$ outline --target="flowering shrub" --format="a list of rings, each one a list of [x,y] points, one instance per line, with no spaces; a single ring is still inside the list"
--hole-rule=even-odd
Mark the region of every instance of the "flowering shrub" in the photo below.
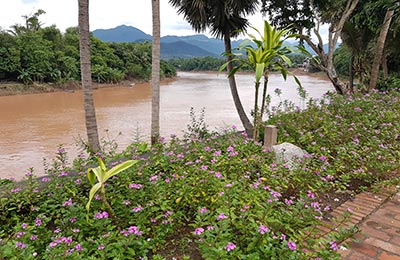
[[[138,161],[133,166],[106,181],[107,199],[118,221],[112,221],[108,206],[104,205],[99,194],[94,194],[89,214],[85,209],[88,199],[87,195],[92,186],[84,173],[93,159],[81,156],[75,161],[73,170],[65,167],[63,151],[57,151],[61,156],[48,170],[48,176],[35,179],[33,170],[28,171],[24,183],[7,180],[0,181],[0,259],[162,259],[174,256],[170,247],[180,251],[181,257],[193,249],[205,259],[339,259],[336,245],[350,234],[345,231],[332,231],[325,237],[316,228],[330,207],[321,200],[323,194],[336,188],[349,189],[352,180],[357,179],[367,183],[385,179],[385,173],[399,166],[399,114],[399,94],[391,93],[384,95],[375,92],[370,96],[332,97],[320,103],[310,102],[308,110],[302,111],[277,112],[269,121],[279,126],[279,140],[293,142],[307,150],[311,154],[305,158],[298,158],[299,167],[291,170],[286,163],[276,164],[273,153],[232,129],[220,134],[210,133],[204,139],[189,134],[183,141],[173,136],[168,143],[163,141],[151,148],[144,144],[134,144],[120,154],[103,158],[106,165],[115,166],[129,158]]]
[[[369,183],[384,179],[389,172],[400,167],[400,93],[394,92],[375,92],[367,94],[360,94],[340,96],[336,95],[330,95],[320,102],[310,101],[307,110],[303,111],[293,107],[285,111],[275,110],[269,122],[278,126],[279,141],[291,142],[301,147],[324,161],[323,171],[316,174],[326,174],[322,178],[333,178],[338,188],[345,189],[356,179]]]

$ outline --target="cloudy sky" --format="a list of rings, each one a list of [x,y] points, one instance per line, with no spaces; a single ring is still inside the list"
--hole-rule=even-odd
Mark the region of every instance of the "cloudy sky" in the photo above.
[[[22,24],[24,20],[21,16],[32,14],[39,9],[42,9],[47,13],[39,17],[46,27],[54,24],[62,31],[71,26],[77,26],[78,22],[78,0],[0,0],[1,5],[0,14],[0,28],[7,29],[12,25],[17,23]],[[112,28],[122,24],[134,26],[150,35],[152,30],[151,17],[151,0],[91,0],[89,8],[90,10],[90,26],[91,30]],[[178,16],[175,9],[168,4],[168,0],[160,0],[161,22],[161,36],[170,35],[190,35],[194,34],[189,24],[185,22],[182,16]],[[263,18],[260,14],[248,18],[254,27],[262,29]]]

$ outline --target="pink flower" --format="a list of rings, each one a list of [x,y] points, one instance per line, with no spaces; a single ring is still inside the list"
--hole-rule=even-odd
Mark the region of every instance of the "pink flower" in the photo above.
[[[333,251],[337,251],[338,249],[337,244],[334,242],[329,242],[330,246],[330,247]]]
[[[138,212],[143,210],[144,208],[141,206],[139,206],[132,209],[133,212]]]
[[[227,242],[229,243],[225,246],[225,248],[228,252],[235,249],[236,247],[237,246],[233,243],[231,242]]]
[[[36,226],[41,226],[42,222],[40,218],[36,218],[35,223]]]
[[[79,252],[83,251],[83,249],[81,245],[79,244],[77,244],[73,247]]]
[[[128,228],[128,230],[129,234],[133,234],[138,236],[142,235],[142,230],[141,232],[137,226],[132,226]]]
[[[288,248],[293,251],[296,250],[297,246],[296,248],[296,243],[292,241],[289,241],[287,244]]]
[[[213,175],[217,178],[222,178],[223,177],[221,173],[219,172],[217,172]]]
[[[131,185],[130,183],[128,187],[131,189],[133,188],[137,189],[141,189],[142,185],[141,184],[131,183]]]
[[[198,212],[201,214],[208,212],[207,211],[206,207],[202,207]]]
[[[26,248],[26,244],[23,243],[18,241],[17,243],[16,241],[16,248],[21,248],[22,249]]]
[[[99,212],[94,215],[94,218],[98,219],[107,218],[109,217],[108,213],[105,211],[103,212]]]
[[[69,198],[67,201],[63,202],[62,206],[65,206],[63,207],[68,206],[72,206],[72,198]]]
[[[200,235],[204,232],[204,228],[203,228],[199,227],[201,228],[196,228],[194,232],[195,235]]]
[[[216,219],[217,219],[217,221],[221,220],[222,219],[226,219],[227,218],[225,214],[223,213],[222,213],[218,215]]]
[[[260,225],[258,229],[258,232],[263,235],[264,234],[268,232],[269,230],[270,229],[266,226],[262,225]]]

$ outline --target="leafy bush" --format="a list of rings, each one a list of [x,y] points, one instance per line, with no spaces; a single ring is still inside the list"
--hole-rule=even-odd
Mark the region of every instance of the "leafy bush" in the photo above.
[[[380,79],[377,84],[376,88],[381,91],[400,91],[400,74],[390,75],[387,79]]]
[[[343,96],[337,95],[331,95],[319,102],[311,100],[308,104],[308,108],[303,111],[293,106],[286,106],[286,112],[275,110],[268,124],[274,124],[278,126],[279,142],[287,141],[296,144],[315,156],[325,158],[326,164],[322,173],[335,177],[335,182],[344,189],[350,184],[352,180],[359,179],[370,183],[384,178],[392,170],[399,166],[400,150],[399,134],[400,124],[400,116],[398,112],[400,110],[399,93],[393,92],[376,92],[364,95],[360,94]]]

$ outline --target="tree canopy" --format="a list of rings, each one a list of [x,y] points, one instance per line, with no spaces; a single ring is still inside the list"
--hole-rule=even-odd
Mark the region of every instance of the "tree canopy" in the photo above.
[[[42,27],[39,17],[45,11],[39,10],[31,16],[23,16],[25,20],[25,25],[14,24],[9,30],[0,30],[0,81],[18,81],[28,84],[35,82],[63,83],[73,80],[80,80],[79,53],[79,33],[76,27],[67,28],[64,34],[55,26]],[[91,49],[92,79],[99,83],[114,83],[126,79],[149,80],[151,75],[151,42],[125,43],[107,43],[91,36]],[[176,72],[174,67],[165,61],[161,61],[161,77],[175,76]]]

